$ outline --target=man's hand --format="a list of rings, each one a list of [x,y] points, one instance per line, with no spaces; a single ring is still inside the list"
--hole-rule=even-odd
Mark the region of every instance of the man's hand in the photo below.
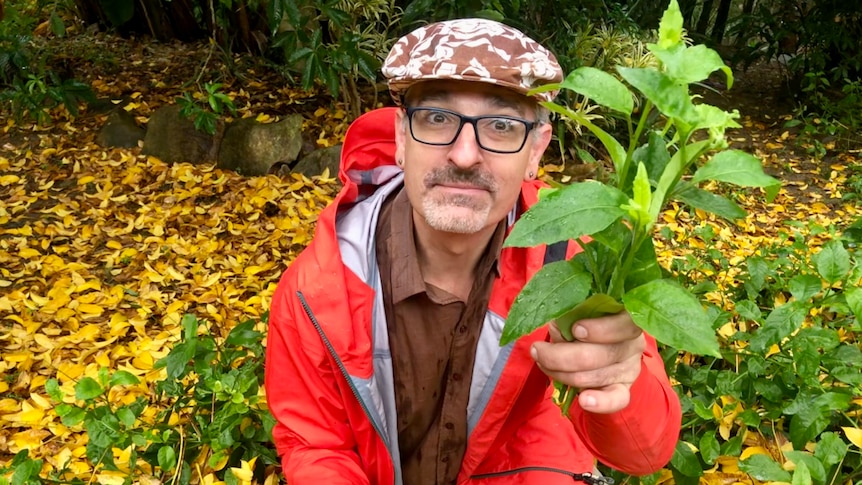
[[[552,379],[580,390],[578,401],[584,410],[596,413],[611,413],[621,410],[629,404],[631,387],[641,371],[641,358],[646,344],[642,332],[633,322],[627,312],[597,318],[580,320],[571,328],[576,341],[568,342],[564,340],[554,322],[550,323],[551,342],[535,342],[530,352],[540,369]]]

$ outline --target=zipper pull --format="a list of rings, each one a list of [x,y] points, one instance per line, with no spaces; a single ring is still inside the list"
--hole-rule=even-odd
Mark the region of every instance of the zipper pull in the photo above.
[[[615,483],[614,479],[610,477],[600,476],[595,476],[591,473],[587,473],[583,474],[573,474],[573,481],[580,481],[585,483],[589,485],[612,485]]]

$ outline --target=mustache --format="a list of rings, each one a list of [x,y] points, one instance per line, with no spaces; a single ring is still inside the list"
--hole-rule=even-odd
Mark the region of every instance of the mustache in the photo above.
[[[424,179],[425,186],[429,188],[435,185],[446,184],[463,184],[473,186],[494,193],[497,189],[497,185],[493,178],[489,173],[476,169],[472,169],[466,170],[451,166],[446,166],[435,169],[427,174]]]

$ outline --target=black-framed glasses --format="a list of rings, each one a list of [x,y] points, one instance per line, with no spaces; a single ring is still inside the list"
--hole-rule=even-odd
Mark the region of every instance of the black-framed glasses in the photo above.
[[[517,153],[524,147],[528,135],[538,123],[520,118],[500,115],[478,116],[466,116],[456,112],[440,108],[422,107],[407,107],[406,111],[409,121],[412,138],[420,143],[437,146],[444,146],[452,144],[458,137],[464,125],[468,123],[473,126],[478,146],[489,152],[505,154]]]

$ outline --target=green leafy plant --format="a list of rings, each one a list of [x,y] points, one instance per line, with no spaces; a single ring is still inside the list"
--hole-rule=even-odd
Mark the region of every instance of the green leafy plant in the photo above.
[[[193,120],[196,129],[211,135],[216,133],[219,116],[227,112],[235,116],[236,110],[231,97],[220,91],[224,84],[218,83],[205,83],[204,88],[197,96],[186,92],[180,97],[176,98],[177,103],[180,107],[180,115]]]
[[[307,90],[312,88],[316,82],[322,83],[333,97],[341,97],[354,116],[359,116],[363,104],[357,80],[363,80],[369,84],[375,84],[382,61],[394,41],[388,33],[400,18],[400,11],[393,0],[328,0],[324,2],[285,0],[274,0],[270,5],[270,26],[274,35],[273,46],[281,49],[285,56],[288,67],[300,73],[301,86]]]
[[[662,278],[652,241],[653,228],[661,211],[670,199],[730,218],[740,218],[745,212],[731,200],[697,187],[705,181],[721,181],[743,186],[766,187],[771,197],[778,193],[779,182],[763,173],[759,160],[744,152],[726,149],[725,130],[737,126],[735,113],[728,113],[710,105],[694,103],[687,85],[703,80],[716,70],[725,71],[730,86],[733,77],[716,52],[701,45],[690,47],[683,43],[682,18],[676,0],[672,0],[661,21],[658,43],[647,47],[658,60],[658,67],[618,68],[619,75],[646,100],[636,123],[632,118],[634,107],[632,91],[612,75],[588,66],[576,69],[562,83],[540,89],[570,89],[626,117],[630,139],[627,147],[579,113],[554,103],[542,103],[552,111],[575,120],[595,135],[607,149],[615,169],[615,185],[589,181],[546,191],[515,225],[504,245],[524,247],[582,238],[583,251],[571,260],[548,264],[527,283],[511,308],[501,339],[503,345],[554,319],[565,337],[571,337],[571,326],[577,319],[621,311],[623,303],[635,322],[662,343],[680,350],[721,357],[712,322],[695,296],[674,281]],[[567,412],[576,392],[562,387],[562,409]],[[702,157],[716,151],[706,163],[697,166]],[[693,170],[690,180],[682,180]],[[647,143],[639,144],[643,134]],[[654,109],[660,116],[650,116]]]
[[[40,474],[43,462],[41,459],[33,459],[29,457],[29,450],[25,449],[16,454],[14,458],[4,467],[0,467],[0,485],[42,485]]]
[[[113,394],[142,384],[137,376],[122,370],[111,372],[103,367],[96,377],[83,377],[74,385],[75,393],[73,400],[65,397],[56,378],[49,380],[45,386],[48,394],[57,404],[54,408],[64,425],[72,427],[82,425],[88,436],[87,457],[96,470],[127,471],[130,479],[145,475],[153,476],[165,482],[185,484],[190,483],[195,464],[229,483],[238,482],[229,467],[239,467],[242,461],[255,463],[254,473],[262,477],[264,468],[278,463],[270,439],[274,421],[262,402],[260,393],[263,377],[263,334],[254,329],[256,322],[251,320],[236,325],[223,340],[208,332],[198,333],[203,323],[191,314],[182,318],[183,338],[155,367],[166,369],[166,378],[155,383],[153,392],[136,397],[132,403],[118,405],[108,397]],[[126,462],[117,462],[114,449],[131,450],[124,455]],[[147,411],[151,406],[157,410],[153,419]],[[19,463],[26,463],[26,455]]]
[[[669,361],[684,411],[682,435],[670,467],[676,484],[696,484],[705,471],[720,466],[719,457],[738,459],[739,469],[758,480],[823,485],[831,483],[856,483],[862,475],[862,455],[851,433],[861,436],[859,413],[862,408],[862,352],[858,338],[862,329],[862,272],[853,249],[862,239],[859,232],[862,220],[858,220],[842,232],[807,222],[794,222],[775,239],[741,264],[732,265],[705,246],[671,268],[682,284],[691,286],[703,274],[735,274],[727,288],[704,287],[705,291],[717,291],[724,295],[720,306],[709,304],[709,311],[726,337],[724,345],[728,358],[675,359],[675,351]],[[820,247],[816,240],[829,240]]]
[[[63,105],[70,116],[78,116],[80,103],[92,101],[94,96],[89,86],[77,80],[62,76],[48,66],[51,53],[34,42],[32,31],[35,20],[34,15],[40,15],[46,2],[40,1],[32,5],[18,5],[10,3],[4,14],[5,18],[0,23],[0,101],[16,120],[31,119],[42,125],[46,125],[52,118],[51,110]],[[59,37],[65,36],[65,27],[62,20],[58,14],[59,2],[51,2],[48,20],[54,34]]]
[[[836,150],[844,150],[862,144],[862,138],[858,134],[862,126],[862,115],[858,109],[862,100],[862,81],[845,79],[839,89],[833,89],[824,72],[809,72],[804,75],[802,91],[805,99],[795,108],[795,116],[784,125],[789,128],[800,127],[799,143],[812,155],[819,158],[825,156],[830,148]]]

